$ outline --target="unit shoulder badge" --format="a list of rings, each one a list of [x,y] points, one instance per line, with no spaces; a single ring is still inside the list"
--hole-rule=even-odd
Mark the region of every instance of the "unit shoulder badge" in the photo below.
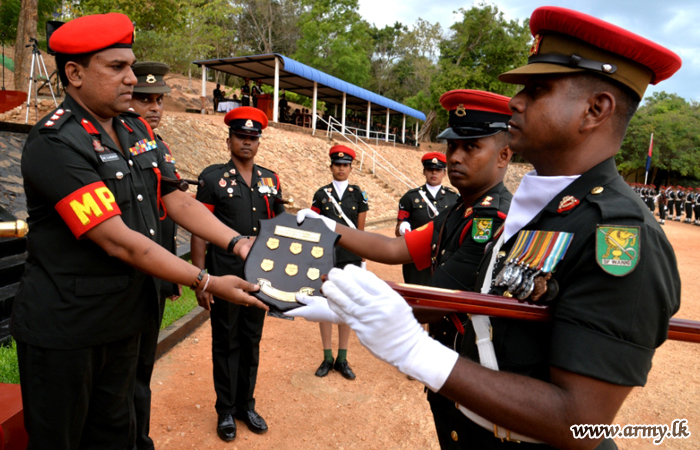
[[[487,242],[491,238],[492,232],[493,218],[476,218],[473,220],[472,231],[472,237],[475,242],[482,243]]]
[[[611,275],[621,277],[629,274],[637,267],[640,256],[640,227],[629,227],[610,225],[598,225],[596,232],[596,261],[603,270]]]

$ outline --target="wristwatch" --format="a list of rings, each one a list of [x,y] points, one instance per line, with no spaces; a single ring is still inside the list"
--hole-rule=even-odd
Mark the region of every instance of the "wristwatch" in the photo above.
[[[235,246],[238,241],[242,239],[249,239],[249,236],[239,235],[232,238],[232,239],[228,245],[227,249],[227,253],[232,254]]]

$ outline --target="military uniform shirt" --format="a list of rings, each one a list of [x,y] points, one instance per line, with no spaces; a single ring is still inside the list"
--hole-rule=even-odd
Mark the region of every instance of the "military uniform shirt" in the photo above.
[[[620,385],[637,386],[645,384],[655,349],[666,340],[670,318],[680,307],[680,280],[674,252],[663,231],[649,211],[618,174],[613,159],[609,159],[583,174],[559,194],[523,229],[568,232],[574,235],[568,250],[552,276],[558,285],[558,294],[551,303],[552,322],[532,322],[492,318],[493,342],[500,369],[548,381],[550,366]],[[632,271],[622,276],[614,276],[603,269],[596,252],[600,239],[606,240],[598,225],[639,227],[638,263]],[[474,340],[465,335],[463,353],[478,361],[478,353]],[[572,196],[581,202],[575,208],[559,211],[558,206],[565,196]],[[506,255],[516,239],[516,234],[503,246],[499,255]],[[506,258],[501,256],[493,272],[495,280]],[[487,268],[482,265],[477,286],[481,286]],[[491,293],[503,294],[505,287],[491,288]],[[488,264],[490,253],[483,260]]]
[[[433,197],[425,185],[412,189],[403,195],[399,202],[398,221],[408,221],[413,231],[437,217],[437,215],[446,210],[456,203],[459,196],[452,188],[442,186],[438,192],[436,197]],[[422,191],[433,204],[437,210],[437,214],[434,214],[419,192]]]
[[[240,174],[232,160],[227,163],[209,166],[200,175],[198,179],[204,183],[198,187],[196,198],[206,206],[222,222],[242,235],[257,236],[259,232],[259,220],[264,220],[284,212],[284,208],[279,178],[275,172],[257,165],[253,167],[250,187]],[[236,255],[227,253],[226,249],[211,245],[207,253],[205,263],[211,275],[223,275],[232,274],[243,278],[244,261]]]
[[[340,214],[336,210],[335,206],[328,196],[327,191],[331,194],[350,221],[357,227],[359,213],[365,212],[369,210],[367,194],[357,185],[348,184],[341,199],[338,195],[332,183],[319,188],[314,195],[311,208],[312,210],[341,224],[347,226],[347,224]],[[347,263],[361,261],[361,257],[339,246],[335,246],[335,262],[336,266],[343,266]]]
[[[83,237],[86,232],[109,218],[120,215],[127,227],[159,243],[161,230],[157,195],[160,176],[176,177],[165,148],[152,138],[147,127],[135,113],[127,112],[113,119],[114,128],[123,149],[123,155],[97,121],[68,95],[60,107],[38,122],[29,135],[22,154],[22,170],[29,215],[28,256],[22,280],[14,302],[11,331],[17,341],[46,348],[74,349],[107,343],[142,332],[156,317],[159,281],[109,255],[95,243]],[[162,183],[161,196],[173,192],[174,187]]]

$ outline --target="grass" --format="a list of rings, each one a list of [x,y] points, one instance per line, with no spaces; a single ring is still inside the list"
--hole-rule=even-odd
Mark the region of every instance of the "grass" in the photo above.
[[[0,345],[0,383],[19,384],[19,372],[17,358],[16,342],[11,339],[9,345]]]
[[[167,299],[166,302],[163,318],[160,330],[164,329],[197,307],[197,301],[194,292],[187,287],[182,287],[182,295],[179,299],[172,301]]]
[[[196,298],[193,292],[187,287],[183,287],[182,297],[174,301],[167,300],[164,313],[163,321],[161,325],[161,330],[165,328],[188,313],[197,306]],[[0,383],[19,384],[19,372],[17,358],[16,344],[14,340],[10,340],[9,344],[0,346]]]

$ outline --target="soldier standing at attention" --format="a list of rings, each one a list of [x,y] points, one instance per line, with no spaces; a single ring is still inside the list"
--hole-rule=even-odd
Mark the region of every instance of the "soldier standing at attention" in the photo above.
[[[659,193],[657,195],[658,214],[660,218],[658,222],[662,225],[666,224],[665,223],[666,213],[667,197],[667,193],[666,188],[663,184],[659,189]]]
[[[367,193],[358,186],[349,184],[348,179],[352,171],[352,163],[356,156],[354,150],[342,145],[335,145],[328,150],[331,162],[330,168],[333,178],[333,182],[317,190],[313,197],[311,209],[317,213],[334,221],[355,229],[364,230],[367,211],[369,210]],[[347,358],[347,351],[350,332],[350,328],[344,324],[338,325],[338,352],[334,363],[331,346],[332,342],[332,324],[328,322],[319,322],[322,341],[324,357],[323,361],[315,373],[319,377],[325,377],[332,368],[347,379],[354,380],[356,376],[350,367]],[[336,245],[335,250],[335,267],[343,268],[347,265],[365,266],[362,257]]]
[[[449,127],[440,134],[438,138],[447,140],[447,169],[451,184],[459,190],[460,195],[453,206],[425,225],[396,238],[391,238],[368,232],[361,233],[328,221],[328,225],[341,235],[340,246],[351,246],[351,250],[370,259],[389,264],[412,262],[419,268],[430,268],[432,275],[429,286],[447,289],[471,290],[476,280],[476,272],[485,250],[498,236],[509,208],[512,196],[502,182],[512,155],[508,145],[507,124],[511,116],[508,106],[509,97],[477,90],[456,90],[445,93],[440,99],[441,104],[449,113]],[[420,316],[420,320],[429,324],[430,336],[449,348],[459,348],[465,324],[470,326],[464,314],[438,313]],[[428,391],[428,398],[433,414],[438,437],[442,447],[452,442],[451,431],[446,425],[455,403],[436,392]],[[303,210],[298,213],[298,219],[318,216],[312,210]],[[305,317],[305,307],[286,313]],[[305,303],[317,297],[307,297],[300,300]]]
[[[693,223],[696,225],[700,225],[700,187],[698,187],[694,189],[696,190],[693,203],[694,205],[695,219]]]
[[[423,155],[421,159],[424,168],[423,173],[427,182],[422,186],[410,190],[400,199],[397,223],[395,232],[396,236],[403,236],[406,232],[417,229],[436,218],[441,212],[446,210],[456,202],[459,196],[451,188],[443,186],[442,182],[446,172],[446,160],[445,155],[439,152],[430,152]],[[403,275],[405,283],[427,285],[431,277],[431,271],[427,268],[419,272],[413,263],[403,265]]]
[[[682,186],[678,185],[675,194],[675,211],[676,213],[674,217],[675,221],[681,221],[683,210],[683,204],[685,200],[685,190]]]
[[[245,258],[251,245],[229,245],[239,234],[221,223],[200,203],[162,180],[177,178],[167,150],[154,136],[147,122],[128,109],[137,80],[131,68],[136,61],[132,48],[134,29],[130,18],[119,13],[79,17],[66,23],[51,35],[50,45],[56,52],[56,67],[67,94],[61,106],[39,121],[29,134],[22,155],[22,170],[29,214],[28,257],[14,304],[10,330],[16,341],[24,411],[24,424],[29,437],[28,448],[63,450],[85,448],[124,450],[134,448],[133,393],[140,335],[155,326],[158,316],[158,296],[161,280],[189,286],[194,290],[211,292],[231,302],[266,307],[245,291],[256,291],[259,287],[234,276],[214,277],[178,258],[159,245],[162,233],[161,218],[168,216],[186,229]]]
[[[564,448],[616,449],[615,442],[600,435],[576,435],[572,426],[586,424],[611,424],[633,387],[645,385],[655,351],[667,338],[670,318],[679,310],[681,283],[674,251],[660,225],[619,174],[614,162],[628,125],[649,83],[659,83],[681,67],[681,59],[668,49],[594,17],[560,7],[542,7],[535,10],[529,23],[534,39],[527,65],[500,75],[500,81],[524,86],[511,100],[510,147],[535,167],[521,179],[499,238],[484,254],[476,285],[481,293],[504,295],[535,302],[548,301],[551,306],[551,321],[539,323],[472,314],[459,353],[444,347],[425,333],[404,299],[373,274],[357,268],[332,269],[322,287],[324,295],[309,303],[309,314],[322,309],[337,321],[349,324],[370,352],[454,402],[446,428],[452,429],[450,447],[467,449]]]
[[[250,100],[251,90],[249,84],[250,80],[247,78],[244,79],[244,84],[241,88],[241,105],[244,106],[250,106]]]
[[[149,437],[151,402],[151,394],[150,383],[155,361],[156,347],[166,299],[174,299],[180,295],[180,290],[177,284],[162,280],[159,293],[158,320],[148,325],[151,327],[141,335],[134,393],[134,404],[136,416],[136,450],[150,450],[154,448],[153,440]],[[159,126],[164,112],[164,95],[171,90],[165,82],[164,77],[169,71],[169,65],[158,62],[138,62],[131,67],[138,81],[133,90],[133,95],[130,104],[131,108],[143,118],[150,126],[153,131]],[[170,252],[176,255],[176,243],[177,225],[168,216],[161,220],[161,233],[160,244]],[[175,162],[168,147],[157,134],[154,138],[167,149],[165,160],[174,166]],[[175,175],[180,179],[179,173],[174,169]]]
[[[694,209],[695,197],[694,188],[688,187],[686,191],[685,198],[685,211],[686,217],[684,222],[689,224],[693,222],[693,213]]]
[[[197,198],[222,222],[239,230],[245,238],[258,235],[258,220],[272,218],[284,212],[279,176],[270,170],[255,164],[262,130],[267,127],[268,119],[260,110],[250,107],[239,107],[226,114],[224,121],[229,128],[229,137],[226,141],[231,155],[230,162],[209,166],[198,176],[201,183],[197,191]],[[234,418],[243,421],[253,433],[264,434],[268,428],[266,422],[255,410],[254,392],[259,364],[259,346],[262,335],[265,312],[254,308],[237,307],[206,293],[198,293],[197,298],[199,305],[211,311],[213,376],[216,395],[217,434],[223,441],[233,441],[236,436],[236,424]],[[232,274],[243,277],[244,260],[213,246],[207,248],[205,240],[193,237],[191,247],[193,264],[215,275]]]

